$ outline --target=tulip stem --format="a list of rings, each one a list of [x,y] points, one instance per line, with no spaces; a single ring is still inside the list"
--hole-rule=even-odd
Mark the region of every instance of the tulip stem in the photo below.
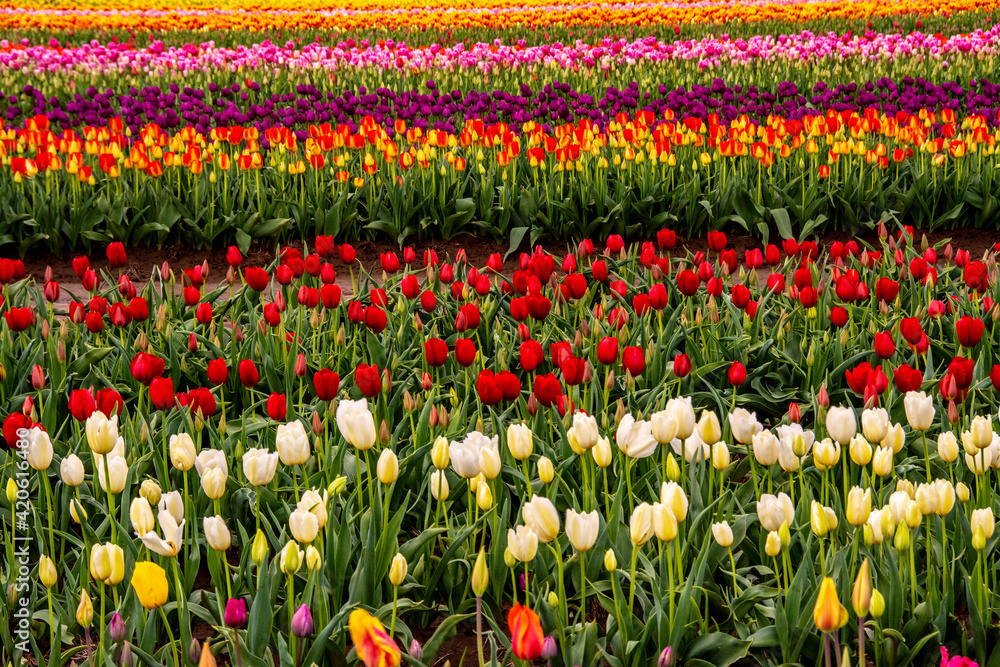
[[[524,475],[525,480],[528,499],[530,501],[532,498],[532,489],[530,479],[529,468],[527,459],[522,459],[522,467]]]
[[[54,544],[53,529],[53,508],[51,484],[45,472],[42,477],[45,488],[47,508],[50,558],[55,560],[56,556]],[[112,520],[112,525],[115,523]]]
[[[58,663],[60,656],[60,650],[56,643],[56,631],[53,612],[51,587],[46,587],[46,592],[49,616],[50,636],[49,663],[50,667],[58,667]]]
[[[102,454],[106,492],[108,498],[109,508],[109,517],[111,533],[111,542],[117,545],[116,533],[115,508],[113,494],[111,490],[110,477],[110,469],[107,454]]]
[[[366,472],[368,487],[368,491],[370,507],[374,509],[374,492],[369,459],[369,450],[365,449],[364,452]]]
[[[180,665],[177,649],[174,645],[175,644],[175,640],[167,618],[162,606],[159,608],[160,614],[170,642],[171,650],[174,660],[175,667],[179,667]],[[88,631],[88,644],[89,642],[89,629]]]
[[[859,666],[865,665],[865,645],[864,622],[864,616],[860,616],[858,619],[858,654],[859,658],[858,663]]]
[[[100,595],[100,606],[101,610],[98,649],[98,658],[103,665],[104,659],[103,651],[105,632],[105,603],[105,586],[103,583],[99,585]]]
[[[930,464],[929,451],[927,445],[927,441],[926,430],[923,430],[922,433],[924,456],[925,460],[925,465],[926,479],[927,483],[931,483],[932,480],[931,475]]]
[[[638,545],[633,544],[630,568],[630,580],[629,603],[628,609],[631,615],[634,605],[634,601],[636,582],[636,568],[638,553]]]
[[[186,621],[186,607],[184,590],[182,586],[177,563],[176,556],[172,558],[172,568],[174,577],[178,603],[178,616],[182,639],[182,642],[187,642],[188,636]]]
[[[738,597],[740,593],[739,588],[737,582],[737,576],[734,555],[731,546],[726,548],[727,549],[731,563],[732,571],[733,586],[734,590],[734,596]]]
[[[394,637],[394,631],[397,613],[398,590],[398,586],[393,586],[393,600],[392,613],[390,627],[390,638]],[[479,599],[477,597],[477,602]]]
[[[482,600],[481,596],[476,596],[476,624],[477,648],[480,667],[484,667],[485,665],[482,626]]]
[[[585,557],[585,552],[581,551],[579,552],[580,578],[580,619],[582,624],[586,624],[586,580]]]

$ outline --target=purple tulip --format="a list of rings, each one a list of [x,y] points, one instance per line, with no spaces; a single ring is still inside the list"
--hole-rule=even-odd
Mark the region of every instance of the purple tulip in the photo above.
[[[228,599],[225,610],[224,617],[225,626],[232,628],[241,628],[246,624],[247,618],[246,602],[241,598]]]
[[[293,616],[291,624],[291,634],[297,637],[305,637],[311,635],[313,631],[313,620],[308,605],[302,604],[296,611]]]
[[[541,655],[542,659],[550,660],[556,656],[558,652],[556,641],[553,636],[549,635],[544,640]]]
[[[109,636],[114,642],[119,644],[124,641],[126,634],[126,627],[122,618],[118,612],[115,612],[110,621],[108,627],[108,632]]]

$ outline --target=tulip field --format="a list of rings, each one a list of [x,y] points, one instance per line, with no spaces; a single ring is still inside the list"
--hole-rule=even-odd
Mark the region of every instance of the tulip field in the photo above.
[[[1000,6],[993,0],[767,0],[432,1],[394,0],[10,0],[0,3],[0,534],[0,659],[12,667],[356,667],[487,667],[1000,666],[1000,578],[996,516],[1000,509],[1000,269],[1000,154]],[[949,235],[976,232],[971,245]]]

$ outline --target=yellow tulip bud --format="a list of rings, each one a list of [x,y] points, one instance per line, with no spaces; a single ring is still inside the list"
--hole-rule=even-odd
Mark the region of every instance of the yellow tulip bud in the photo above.
[[[870,613],[873,618],[878,619],[882,616],[885,610],[885,602],[884,597],[877,589],[873,589],[871,593]]]
[[[554,467],[550,459],[544,456],[539,459],[537,464],[539,477],[544,484],[548,484],[552,482],[554,478]]]
[[[258,567],[261,565],[269,550],[266,536],[262,530],[258,530],[253,541],[251,555],[254,562]]]
[[[906,523],[901,523],[897,528],[894,538],[894,545],[897,551],[903,551],[909,548],[910,542],[910,532]],[[975,537],[972,542],[975,544]]]
[[[777,531],[770,531],[768,534],[765,545],[765,551],[767,555],[773,558],[778,556],[782,549],[781,539]]]
[[[85,590],[82,589],[79,604],[76,611],[76,619],[80,626],[86,628],[91,626],[93,619],[94,610],[89,596]]]
[[[53,561],[47,556],[42,555],[39,561],[39,579],[46,588],[50,588],[56,584],[58,577],[57,570]]]
[[[404,582],[408,569],[408,564],[405,557],[401,554],[397,553],[391,563],[389,574],[390,582],[395,586],[399,586]]]
[[[609,572],[613,572],[617,570],[617,560],[613,549],[609,549],[605,552],[604,559],[604,564],[605,570]]]
[[[481,548],[474,566],[472,576],[472,588],[477,597],[481,597],[485,591],[489,583],[489,572],[486,564],[485,549]]]
[[[872,593],[869,560],[865,558],[855,580],[852,590],[851,598],[852,604],[855,614],[859,617],[866,616],[870,608]]]

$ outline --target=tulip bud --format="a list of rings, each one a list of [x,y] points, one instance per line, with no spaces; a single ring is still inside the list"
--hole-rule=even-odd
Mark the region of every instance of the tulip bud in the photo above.
[[[781,539],[777,531],[770,531],[766,539],[765,548],[765,553],[772,558],[776,557],[781,551]]]
[[[903,551],[909,548],[910,542],[910,532],[907,524],[904,522],[897,527],[894,538],[894,545],[897,551]],[[973,538],[973,545],[975,548],[975,535]],[[985,537],[982,543],[985,544]]]
[[[493,502],[493,497],[492,492],[488,484],[481,480],[476,490],[477,503],[480,509],[485,512],[491,509]]]
[[[872,591],[869,567],[869,560],[865,558],[859,570],[852,589],[851,598],[853,608],[857,616],[862,617],[868,614],[871,605]]]
[[[12,505],[16,502],[17,496],[18,488],[16,483],[13,478],[9,478],[6,487],[6,496],[9,504]]]
[[[657,667],[672,667],[674,661],[674,657],[672,647],[669,646],[664,648],[658,659]]]
[[[88,628],[92,625],[94,610],[90,598],[86,591],[82,589],[79,603],[76,612],[76,619],[79,625],[84,628]]]
[[[307,370],[307,366],[305,356],[303,353],[299,353],[295,363],[294,370],[295,375],[300,378],[305,377]]]
[[[120,667],[133,667],[135,663],[134,656],[130,642],[125,641],[123,645],[118,660]]]
[[[116,643],[120,644],[124,641],[126,634],[126,628],[123,620],[121,616],[118,612],[115,612],[108,626],[109,637]]]
[[[548,458],[543,456],[538,461],[537,465],[540,480],[545,484],[551,483],[554,478],[554,467],[552,463]]]
[[[414,639],[411,643],[409,651],[410,656],[415,660],[419,662],[422,660],[423,654],[422,648],[420,644]]]
[[[547,601],[550,607],[555,608],[559,606],[560,599],[555,591],[550,591],[547,597]]]
[[[540,657],[546,660],[550,660],[556,656],[558,652],[558,650],[555,639],[551,635],[544,638],[541,656]]]
[[[58,574],[54,562],[47,556],[40,556],[38,569],[39,573],[39,579],[46,588],[50,588],[55,585],[58,579]]]
[[[384,418],[381,422],[378,435],[379,441],[380,444],[385,445],[389,443],[390,437],[389,429],[387,423]]]
[[[311,420],[311,429],[314,435],[322,435],[324,431],[322,420],[321,420],[317,411],[314,411]]]
[[[666,471],[667,478],[671,481],[676,482],[680,476],[680,468],[672,453],[667,456]]]
[[[603,561],[604,563],[605,570],[609,572],[615,572],[617,569],[617,560],[613,549],[608,549],[605,553]]]
[[[873,618],[878,619],[882,616],[885,610],[885,601],[883,596],[876,588],[871,591],[870,613]]]
[[[486,564],[485,549],[481,548],[473,569],[472,578],[472,587],[474,592],[477,597],[481,597],[484,593],[489,583],[489,572]]]
[[[193,637],[188,649],[188,658],[190,662],[196,665],[200,663],[203,649],[202,646],[197,638]]]
[[[266,536],[262,530],[258,530],[253,541],[251,554],[253,562],[259,567],[260,567],[269,550]]]
[[[391,563],[389,574],[390,582],[395,586],[400,586],[405,580],[408,569],[408,565],[405,557],[401,554],[397,553]]]
[[[964,503],[968,501],[970,497],[970,491],[967,485],[964,484],[964,482],[959,482],[955,487],[956,496],[960,502]]]

